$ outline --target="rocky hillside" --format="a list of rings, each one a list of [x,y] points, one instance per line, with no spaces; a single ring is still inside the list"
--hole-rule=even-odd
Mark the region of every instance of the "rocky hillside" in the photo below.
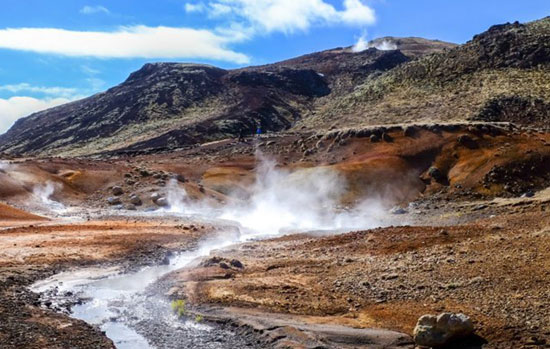
[[[334,113],[340,114],[336,126],[345,126],[363,124],[472,120],[487,121],[510,121],[535,127],[548,127],[548,104],[550,100],[550,17],[526,24],[514,23],[494,26],[465,44],[450,50],[429,55],[399,66],[380,76],[369,78],[351,94],[339,100],[335,100],[320,113],[313,118],[301,121],[306,126],[324,127],[335,123]]]
[[[205,65],[170,63],[147,64],[121,84],[107,91],[85,99],[34,114],[17,122],[8,132],[0,137],[0,153],[17,154],[76,156],[105,152],[151,152],[174,149],[236,136],[240,133],[252,134],[259,124],[264,131],[301,130],[317,130],[378,124],[386,124],[475,120],[480,121],[508,121],[538,127],[547,127],[550,116],[550,17],[535,22],[497,25],[461,46],[418,38],[381,38],[371,42],[367,50],[355,52],[350,48],[341,48],[315,53],[268,65],[231,70],[225,70]]]
[[[329,100],[347,95],[368,76],[380,74],[414,58],[397,50],[383,51],[374,48],[355,53],[349,48],[340,48],[307,55],[275,64],[228,71],[210,66],[191,64],[165,63],[147,64],[141,69],[131,74],[125,82],[107,91],[82,100],[37,113],[20,120],[5,134],[0,137],[0,151],[13,154],[54,155],[68,156],[75,155],[84,155],[108,151],[165,150],[235,136],[242,131],[251,134],[259,123],[265,131],[277,131],[292,128],[300,118],[311,115]],[[440,50],[441,42],[426,43],[424,50]]]

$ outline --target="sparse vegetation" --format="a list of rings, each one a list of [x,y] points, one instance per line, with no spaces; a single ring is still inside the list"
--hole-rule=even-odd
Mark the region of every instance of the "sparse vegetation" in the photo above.
[[[171,306],[174,313],[177,314],[178,317],[182,317],[186,314],[186,310],[185,301],[180,299],[176,300],[174,300],[171,302]]]

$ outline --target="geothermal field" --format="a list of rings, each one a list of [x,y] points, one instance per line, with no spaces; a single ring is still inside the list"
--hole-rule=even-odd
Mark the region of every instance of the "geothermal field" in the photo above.
[[[547,174],[550,134],[517,129],[508,124],[448,125],[395,127],[337,131],[320,134],[287,134],[218,142],[187,150],[161,154],[101,159],[12,159],[1,163],[2,196],[11,206],[2,204],[1,276],[1,338],[6,347],[69,347],[168,348],[191,347],[219,348],[310,347],[373,348],[414,347],[412,334],[420,315],[449,312],[466,314],[473,323],[475,333],[460,340],[456,347],[504,347],[545,341],[548,335],[549,205],[550,191],[528,183],[522,196],[494,197],[510,177],[519,183],[528,174],[513,171],[526,165],[533,169],[527,176]],[[372,143],[365,135],[383,131],[393,140]],[[512,174],[503,177],[486,173],[493,167]],[[304,157],[301,146],[313,151]],[[444,176],[434,175],[435,169],[446,172]]]
[[[315,53],[271,64],[230,69],[191,63],[147,63],[116,87],[19,118],[0,138],[0,349],[117,348],[121,349],[230,348],[375,348],[550,348],[550,17],[531,22],[496,25],[461,45],[413,37],[388,37]],[[166,41],[156,39],[155,33],[179,33],[177,28],[120,27],[115,37],[124,37],[124,44],[151,31],[155,50]],[[296,5],[322,3],[329,13],[317,21],[353,21],[360,15],[337,10],[321,0],[314,2],[296,1]],[[69,90],[22,85],[0,85],[0,93],[25,89],[47,93]],[[84,7],[80,14],[124,18],[104,7]],[[24,32],[40,37],[41,29],[0,29],[0,49],[7,45],[3,35]],[[365,3],[344,0],[347,7],[368,15]],[[111,34],[76,34],[79,41],[100,35],[99,47]],[[201,2],[186,8],[195,14],[211,9]],[[47,35],[70,37],[72,33],[48,28]],[[10,113],[0,97],[0,118]],[[88,46],[79,44],[69,55],[77,55]],[[101,72],[79,65],[91,77]],[[223,43],[223,52],[239,37]],[[60,49],[56,39],[50,50]],[[87,65],[100,59],[87,57]]]

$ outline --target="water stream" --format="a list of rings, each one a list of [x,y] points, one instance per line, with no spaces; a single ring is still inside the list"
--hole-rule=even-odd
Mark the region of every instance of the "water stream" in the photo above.
[[[197,249],[177,255],[170,260],[169,264],[145,267],[137,272],[123,273],[119,268],[90,268],[60,273],[34,284],[31,288],[34,292],[41,293],[43,297],[53,302],[61,303],[68,298],[76,296],[84,301],[71,308],[71,316],[100,327],[115,344],[117,348],[123,349],[196,347],[207,348],[223,348],[247,345],[231,333],[191,320],[183,321],[174,314],[169,303],[164,297],[148,292],[147,288],[161,277],[172,271],[190,266],[200,258],[209,255],[211,251],[224,248],[241,241],[241,232],[228,232],[221,237],[202,242]]]

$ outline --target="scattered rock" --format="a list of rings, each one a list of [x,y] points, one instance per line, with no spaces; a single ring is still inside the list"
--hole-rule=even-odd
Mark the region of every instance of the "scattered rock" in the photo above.
[[[133,204],[127,204],[125,207],[126,210],[134,211],[137,210],[136,206]]]
[[[370,136],[370,141],[373,143],[379,142],[380,141],[380,137],[379,137],[375,134],[374,134]]]

